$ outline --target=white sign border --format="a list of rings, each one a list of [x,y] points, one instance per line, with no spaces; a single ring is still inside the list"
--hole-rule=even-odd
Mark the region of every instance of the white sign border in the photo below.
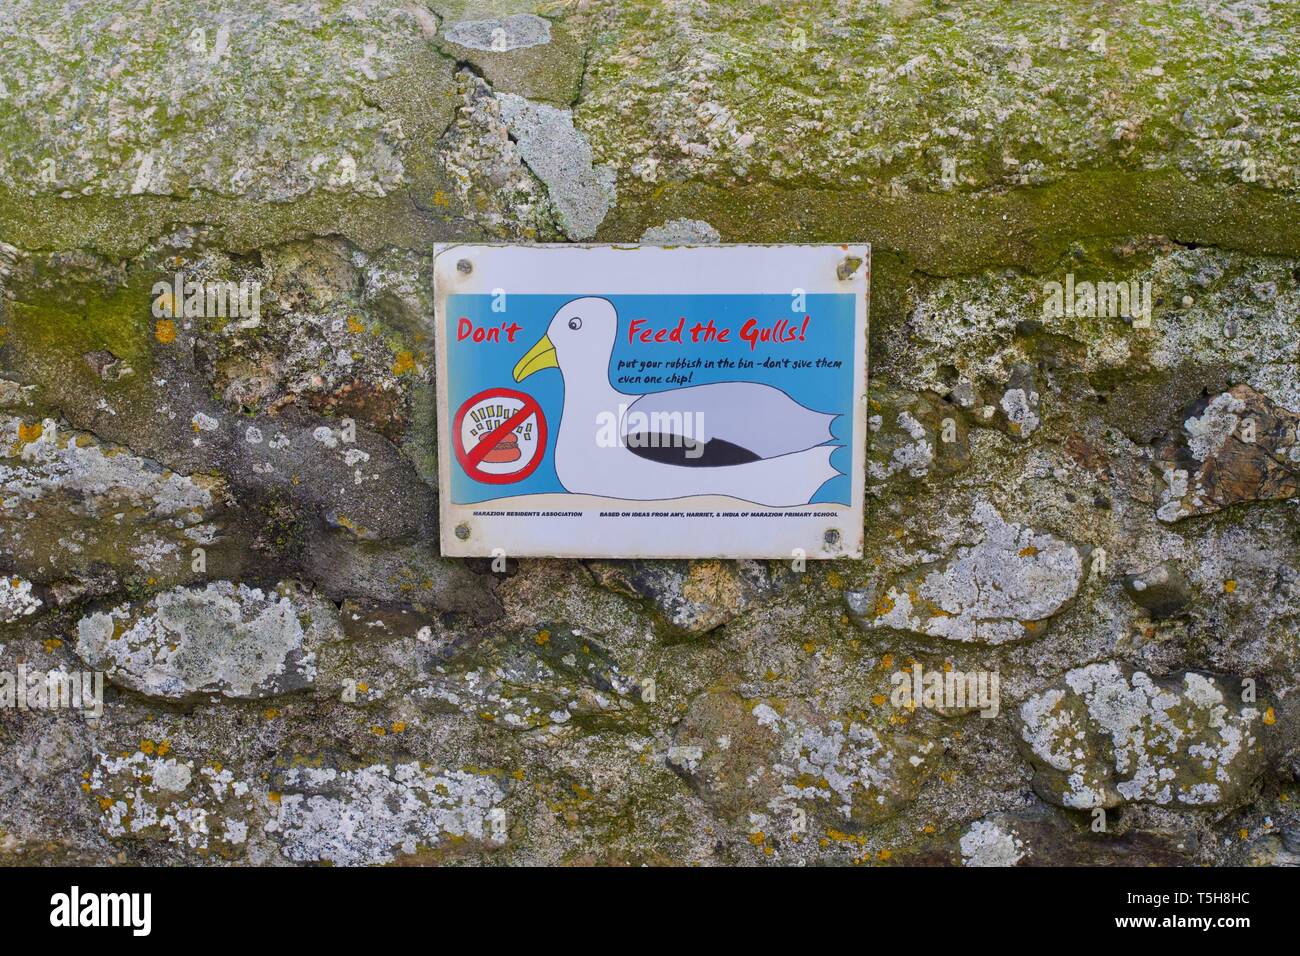
[[[448,557],[506,557],[706,559],[818,559],[861,558],[863,549],[871,249],[868,243],[822,244],[512,244],[447,242],[434,244],[433,267],[441,555]],[[450,498],[452,458],[447,368],[447,297],[453,294],[490,294],[499,287],[511,294],[617,295],[622,294],[789,294],[797,287],[810,294],[856,290],[854,396],[849,507],[822,503],[778,509],[713,495],[679,499],[671,510],[698,510],[718,501],[728,510],[752,512],[839,512],[835,516],[784,522],[771,519],[728,519],[726,533],[713,538],[714,545],[704,551],[661,541],[665,538],[700,540],[700,534],[653,536],[651,546],[619,549],[573,544],[572,518],[491,518],[472,514],[477,510],[525,510],[542,498],[590,500],[591,509],[564,505],[567,510],[602,510],[599,502],[614,500],[572,495],[524,495],[471,505],[455,505]],[[593,257],[590,282],[573,281],[573,268],[548,271],[514,265],[511,261],[547,250],[588,251]],[[604,510],[662,511],[652,501],[633,507],[622,501],[606,505]],[[672,290],[663,289],[663,275],[672,275]],[[501,277],[526,275],[526,282]],[[591,539],[609,535],[602,527]]]

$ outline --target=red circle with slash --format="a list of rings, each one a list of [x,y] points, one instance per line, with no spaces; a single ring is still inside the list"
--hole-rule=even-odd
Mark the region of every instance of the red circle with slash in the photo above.
[[[540,405],[532,395],[504,388],[495,388],[485,390],[473,396],[461,405],[454,418],[452,436],[456,457],[467,475],[477,481],[492,484],[514,483],[525,479],[535,471],[544,456],[547,437],[546,422]],[[494,473],[483,470],[481,464],[487,454],[529,418],[535,416],[537,424],[537,440],[532,458],[518,471],[506,473]],[[486,434],[469,451],[465,449],[462,429],[464,418],[470,409],[486,400],[503,399],[519,403],[521,408],[511,414],[499,425]]]

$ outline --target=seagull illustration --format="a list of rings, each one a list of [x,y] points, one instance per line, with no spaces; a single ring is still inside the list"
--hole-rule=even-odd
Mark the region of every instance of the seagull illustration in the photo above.
[[[564,384],[564,402],[554,456],[557,477],[568,492],[631,500],[658,500],[700,495],[724,495],[767,506],[807,504],[823,483],[840,474],[829,462],[833,452],[831,423],[837,415],[809,410],[777,387],[755,382],[719,382],[643,394],[622,393],[609,384],[608,371],[617,333],[618,317],[612,302],[598,296],[573,299],[554,314],[546,333],[519,361],[512,372],[516,383],[546,368],[559,368]],[[601,424],[613,422],[616,441],[600,441]]]

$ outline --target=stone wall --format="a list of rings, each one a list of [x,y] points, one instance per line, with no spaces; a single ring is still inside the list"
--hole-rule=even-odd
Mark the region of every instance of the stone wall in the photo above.
[[[1300,658],[1300,365],[1300,133],[1295,6],[1258,0],[1185,0],[1147,5],[989,0],[504,0],[349,0],[5,0],[0,28],[0,672],[105,672],[103,715],[0,707],[0,862],[9,863],[1111,863],[1264,864],[1300,861],[1297,663]],[[634,241],[868,241],[873,244],[866,558],[832,563],[517,561],[505,570],[439,558],[429,268],[433,241]],[[196,281],[260,284],[258,316],[158,318],[156,286],[181,272]],[[997,710],[898,702],[895,674],[996,674]],[[1130,308],[1064,307],[1064,291],[1132,281]]]

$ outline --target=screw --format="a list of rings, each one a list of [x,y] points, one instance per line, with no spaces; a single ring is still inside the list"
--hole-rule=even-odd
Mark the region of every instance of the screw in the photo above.
[[[470,529],[468,524],[462,523],[455,528],[455,533],[458,538],[462,540],[467,540],[470,535]]]
[[[840,534],[838,530],[833,528],[825,530],[823,538],[825,545],[832,548],[838,546],[840,539]]]
[[[461,273],[467,275],[472,272],[472,263],[467,259],[462,259],[457,262],[457,270]]]

